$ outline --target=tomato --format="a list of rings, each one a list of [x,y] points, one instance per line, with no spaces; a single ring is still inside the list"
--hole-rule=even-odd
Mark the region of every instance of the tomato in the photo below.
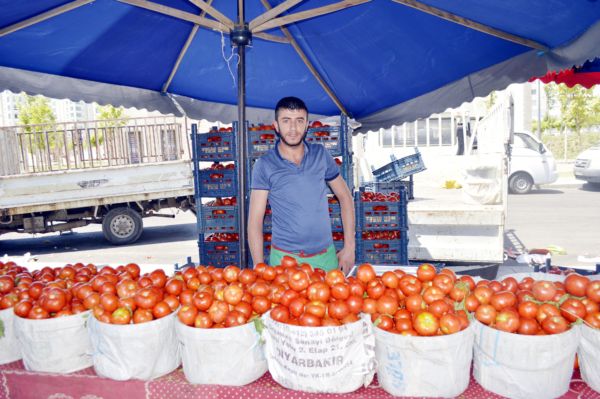
[[[586,289],[586,296],[591,300],[597,303],[600,303],[600,280],[594,280],[589,283]]]
[[[437,317],[440,318],[451,310],[449,303],[442,299],[439,299],[429,303],[426,310],[433,314]]]
[[[224,322],[226,328],[227,327],[231,327],[240,326],[246,324],[247,320],[246,316],[240,312],[235,310],[231,310],[227,315]]]
[[[359,281],[365,284],[366,284],[375,279],[376,278],[376,274],[373,268],[370,264],[365,263],[360,265],[357,269],[356,276]]]
[[[494,325],[496,329],[507,332],[512,333],[516,332],[519,328],[520,322],[518,314],[512,311],[505,310],[498,313],[496,317]]]
[[[242,283],[243,285],[248,286],[256,281],[257,276],[256,275],[255,271],[251,269],[245,269],[241,270],[238,276],[238,281]]]
[[[495,293],[499,292],[503,290],[502,284],[500,282],[496,281],[490,281],[488,285],[489,288]]]
[[[452,314],[446,314],[441,317],[439,321],[440,329],[442,333],[447,335],[455,333],[461,331],[461,323],[458,317]]]
[[[552,316],[548,317],[541,323],[543,330],[549,334],[558,334],[566,331],[569,327],[567,320],[561,316]]]
[[[267,297],[261,296],[255,296],[252,300],[252,307],[255,312],[260,315],[264,314],[266,312],[270,309],[271,309],[271,302]]]
[[[449,293],[448,294],[450,298],[456,302],[459,302],[463,300],[469,292],[469,288],[468,287],[465,283],[459,282],[455,284],[454,284]]]
[[[475,318],[482,323],[486,325],[492,324],[495,320],[497,315],[497,311],[495,307],[489,304],[485,304],[478,307],[475,312]]]
[[[399,283],[399,287],[405,296],[409,297],[408,296],[416,294],[420,294],[422,288],[422,284],[420,280],[419,280],[414,276],[407,274],[400,278]]]
[[[367,283],[367,286],[366,290],[369,297],[374,299],[378,299],[383,295],[385,291],[385,287],[381,281],[377,279],[371,281]]]
[[[321,326],[322,322],[321,319],[311,314],[305,313],[303,313],[303,314],[299,316],[298,321],[299,325],[303,326],[316,327]]]
[[[363,298],[362,312],[370,314],[372,314],[376,313],[377,307],[377,301],[371,298]]]
[[[310,283],[307,273],[302,270],[295,270],[288,279],[288,284],[290,287],[292,289],[299,292],[302,291],[308,287]]]
[[[331,296],[335,299],[345,300],[346,299],[350,296],[350,289],[348,285],[344,283],[336,283],[331,287],[330,292]]]
[[[416,331],[422,336],[432,336],[436,334],[438,330],[439,326],[439,322],[438,318],[431,313],[426,311],[423,311],[416,316],[413,322],[413,326]]]
[[[134,324],[138,324],[148,322],[154,320],[153,314],[151,310],[147,309],[143,309],[139,308],[141,309],[136,309],[134,313],[133,314],[133,322]]]
[[[106,311],[111,313],[115,311],[119,306],[119,299],[115,294],[111,293],[104,293],[100,295],[100,306]]]
[[[289,305],[290,313],[293,317],[298,317],[304,313],[305,306],[308,301],[305,297],[299,297],[292,300]]]
[[[506,277],[506,278],[502,280],[501,284],[504,291],[509,291],[516,294],[516,293],[518,289],[518,284],[517,280],[513,277]]]
[[[422,296],[425,302],[425,303],[429,304],[437,300],[442,300],[445,296],[444,292],[439,288],[435,286],[432,286],[425,289]]]
[[[533,284],[532,288],[532,292],[535,299],[542,302],[549,301],[553,299],[557,291],[557,287],[553,283],[549,281],[545,281],[537,281]]]
[[[386,315],[379,315],[374,322],[375,326],[383,330],[388,331],[392,330],[394,328],[395,324],[393,320],[390,316]]]
[[[131,310],[125,307],[122,307],[118,308],[110,314],[110,323],[113,324],[117,324],[122,325],[129,324],[131,321],[132,315]]]
[[[192,299],[192,303],[197,309],[201,311],[205,311],[209,309],[213,302],[213,295],[208,292],[195,292],[193,295]]]
[[[164,288],[167,293],[173,295],[177,296],[182,292],[185,287],[185,282],[184,284],[183,278],[178,276],[179,277],[173,277],[167,280],[167,281]]]
[[[468,284],[469,290],[469,291],[473,291],[475,289],[476,285],[474,280],[471,276],[465,275],[461,276],[460,275],[459,281]],[[484,281],[486,280],[481,280]]]
[[[329,317],[325,317],[327,318],[322,319],[321,326],[326,327],[333,327],[342,325],[342,322],[336,319]]]
[[[405,298],[405,306],[407,310],[413,313],[416,313],[423,310],[427,308],[425,301],[424,301],[422,296],[418,294],[414,294]]]
[[[377,299],[376,310],[379,313],[386,315],[393,315],[397,311],[399,306],[398,304],[398,300],[390,296],[386,295]]]
[[[194,293],[195,292],[190,289],[184,289],[179,296],[179,300],[182,305],[188,305],[192,304]]]
[[[14,307],[19,301],[19,297],[15,294],[11,293],[6,295],[2,297],[0,297],[0,309],[6,309]]]
[[[365,290],[364,286],[359,282],[357,281],[350,281],[349,279],[349,283],[350,295],[353,295],[358,296],[362,298],[364,294]]]
[[[356,314],[357,314],[362,310],[363,304],[363,300],[362,296],[350,295],[346,300],[346,305],[347,303],[350,312]]]
[[[251,303],[242,301],[243,302],[241,302],[234,306],[234,310],[236,310],[243,314],[249,319],[252,315],[253,309]]]
[[[417,277],[420,281],[424,282],[428,281],[432,281],[436,275],[436,270],[434,266],[430,264],[426,263],[422,263],[424,264],[419,265],[417,269]]]
[[[345,276],[340,270],[336,269],[335,270],[331,270],[327,272],[325,279],[325,283],[330,287],[332,287],[336,284],[344,283],[345,281]]]
[[[94,306],[99,305],[100,301],[100,296],[101,295],[96,292],[91,292],[88,296],[87,295],[83,301],[83,305],[87,308],[85,309],[92,309]]]
[[[518,289],[520,290],[524,290],[531,291],[534,282],[535,282],[533,278],[531,277],[526,277],[522,279],[520,283],[518,283]]]
[[[583,303],[586,309],[586,314],[596,313],[596,312],[600,311],[600,305],[592,300],[588,298],[584,298],[581,302]]]
[[[410,318],[401,318],[399,319],[395,319],[395,326],[396,330],[400,332],[413,329],[413,327],[412,322]]]
[[[137,307],[145,309],[152,309],[159,301],[159,296],[155,290],[151,287],[147,287],[139,289],[134,296],[134,300]]]
[[[329,300],[330,296],[330,289],[328,285],[323,282],[315,282],[308,286],[307,291],[307,296],[310,301],[319,301],[325,303]]]
[[[13,277],[8,275],[3,275],[1,276],[0,277],[0,294],[6,294],[10,292],[15,286],[15,282]]]
[[[445,267],[438,273],[443,275],[447,275],[452,278],[452,283],[456,282],[457,278],[456,273],[451,269],[447,267]]]
[[[488,286],[479,286],[474,289],[473,294],[476,298],[480,304],[488,304],[494,294],[494,291]]]
[[[14,314],[22,318],[27,318],[27,317],[33,306],[33,300],[29,299],[23,299],[16,303],[13,308]]]
[[[535,319],[539,308],[539,306],[535,303],[531,301],[525,301],[518,304],[518,312],[521,318],[528,319]]]
[[[560,316],[561,314],[560,310],[555,306],[551,304],[545,303],[544,303],[539,306],[538,311],[536,315],[536,320],[541,324],[546,318],[554,316]]]
[[[264,282],[258,281],[256,281],[250,288],[250,293],[254,296],[264,296],[264,297],[268,296],[270,292],[270,288],[269,285]]]
[[[286,306],[282,305],[278,305],[271,309],[270,314],[270,315],[272,319],[282,323],[287,323],[290,317],[290,313],[288,308]]]
[[[300,294],[296,291],[290,288],[285,290],[281,296],[279,303],[285,306],[289,306],[289,305],[293,299],[297,298]]]
[[[520,321],[519,327],[517,331],[518,334],[527,335],[535,335],[539,333],[540,329],[540,327],[538,323],[535,319],[528,318],[521,318]]]
[[[152,312],[153,316],[157,319],[164,317],[168,315],[172,312],[171,308],[167,302],[163,300],[159,302],[153,307]]]
[[[281,264],[284,268],[291,267],[296,267],[298,264],[296,259],[292,257],[286,255],[282,257]]]
[[[213,327],[214,323],[211,319],[209,314],[205,312],[199,312],[195,318],[193,324],[195,328],[209,328]]]
[[[267,281],[271,281],[274,280],[277,274],[276,269],[270,266],[266,266],[261,275],[263,279]]]
[[[399,278],[394,272],[390,271],[386,271],[381,277],[381,280],[385,287],[392,288],[394,289],[398,287],[399,283]]]
[[[28,291],[31,298],[35,300],[39,298],[44,287],[44,283],[43,283],[39,281],[34,281],[36,282],[32,282],[30,286]]]
[[[576,320],[585,318],[587,312],[584,304],[580,300],[573,298],[569,298],[560,305],[561,314],[567,321],[571,322],[575,322]]]
[[[589,313],[585,318],[585,322],[592,327],[598,329],[600,329],[600,312],[596,312],[592,313]]]
[[[437,275],[436,275],[433,280],[433,286],[434,286],[440,290],[444,294],[449,294],[452,289],[453,289],[454,285],[454,279],[447,273],[441,273]]]
[[[165,301],[168,305],[171,310],[171,311],[175,311],[180,305],[179,301],[176,296],[169,294],[168,294],[164,296],[163,301]]]
[[[513,292],[509,291],[501,291],[494,294],[490,299],[490,303],[497,311],[501,311],[507,308],[510,308],[515,306],[517,302],[517,297]]]
[[[305,313],[311,314],[317,316],[318,318],[322,318],[325,316],[327,309],[326,305],[322,302],[318,301],[310,301],[312,302],[308,302],[305,306]]]
[[[186,325],[191,326],[194,324],[196,316],[198,315],[198,309],[192,305],[183,305],[178,312],[178,317],[181,322]]]
[[[342,320],[350,313],[350,309],[346,301],[340,300],[334,302],[330,302],[327,306],[327,313],[332,319]]]
[[[566,292],[574,296],[581,297],[585,296],[587,288],[590,282],[589,278],[580,275],[576,273],[570,273],[564,281],[564,284]]]
[[[240,286],[232,284],[228,286],[227,286],[224,291],[224,299],[228,304],[235,305],[239,303],[242,299],[244,292],[243,290]]]

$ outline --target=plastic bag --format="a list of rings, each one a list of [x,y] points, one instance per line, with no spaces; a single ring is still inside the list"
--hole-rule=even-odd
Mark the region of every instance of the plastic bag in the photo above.
[[[13,321],[16,316],[15,316],[12,308],[8,308],[0,311],[0,323],[2,324],[2,328],[0,328],[0,364],[10,363],[21,359],[22,357],[19,343],[16,336]]]
[[[181,359],[179,344],[175,334],[175,325],[176,313],[174,312],[167,316],[150,322],[138,324],[116,325],[100,322],[93,317],[90,318],[88,325],[93,352],[92,357],[95,371],[100,376],[117,380],[127,380],[131,379],[150,380],[167,374],[179,367]]]
[[[377,369],[378,381],[385,391],[395,396],[442,397],[456,397],[468,388],[470,377],[470,369],[473,353],[474,332],[472,324],[466,329],[454,334],[431,337],[420,337],[404,336],[387,332],[375,327]]]
[[[256,331],[253,323],[248,323],[242,326],[220,329],[205,329],[188,327],[176,319],[175,325],[177,337],[181,345],[181,351],[184,375],[191,384],[212,384],[236,386],[246,385],[260,378],[267,370],[267,363],[263,353],[259,335]]]
[[[331,327],[310,327],[294,326],[274,321],[268,313],[262,316],[264,324],[262,335],[265,341],[265,354],[270,372],[274,380],[286,388],[309,392],[332,393],[346,393],[354,391],[362,386],[367,386],[372,381],[375,371],[375,341],[372,324],[368,315],[353,323]]]
[[[508,333],[491,328],[473,320],[475,326],[474,363],[473,373],[476,380],[483,388],[497,394],[517,399],[542,399],[559,397],[568,391],[572,375],[575,356],[580,336],[580,326],[574,326],[569,330],[560,334],[540,336],[531,336]]]
[[[585,325],[581,325],[581,338],[578,350],[579,363],[582,379],[593,389],[598,392],[600,392],[600,330],[589,327]]]
[[[91,346],[86,326],[90,315],[90,310],[76,315],[48,319],[34,320],[18,317],[14,317],[15,334],[20,344],[24,366],[27,370],[39,372],[70,373],[92,366]]]

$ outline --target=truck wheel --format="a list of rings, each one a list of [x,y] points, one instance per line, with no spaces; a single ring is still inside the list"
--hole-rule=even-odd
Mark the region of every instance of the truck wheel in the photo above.
[[[509,182],[509,189],[511,193],[518,194],[525,194],[529,192],[533,186],[533,182],[531,177],[527,174],[522,172],[518,172],[510,177]]]
[[[120,245],[132,243],[138,240],[142,232],[143,226],[142,218],[139,213],[127,207],[118,207],[110,210],[103,218],[102,227],[103,233],[106,239],[111,243],[115,245]]]

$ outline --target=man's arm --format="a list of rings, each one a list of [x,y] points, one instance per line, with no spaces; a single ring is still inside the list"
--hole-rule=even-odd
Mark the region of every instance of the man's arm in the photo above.
[[[351,270],[355,262],[355,218],[354,203],[352,195],[344,179],[340,175],[328,182],[333,192],[336,196],[340,204],[343,227],[344,239],[344,247],[337,255],[340,268],[346,274]]]
[[[254,265],[264,262],[263,233],[263,228],[264,218],[267,202],[269,192],[266,190],[257,190],[255,189],[251,191],[249,212],[248,217],[248,243]]]

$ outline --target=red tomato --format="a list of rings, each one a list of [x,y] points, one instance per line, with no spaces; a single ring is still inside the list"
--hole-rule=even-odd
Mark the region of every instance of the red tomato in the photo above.
[[[386,295],[377,299],[376,310],[379,313],[386,315],[394,315],[398,308],[399,307],[398,300],[390,296]]]
[[[139,290],[134,296],[134,300],[137,307],[145,309],[152,309],[159,301],[159,296],[155,289],[151,287],[146,287]]]
[[[310,301],[319,301],[325,303],[329,300],[330,296],[330,289],[328,285],[323,282],[315,282],[308,286],[307,291],[307,296]]]
[[[205,312],[199,312],[194,320],[194,327],[197,328],[209,328],[213,327],[214,323],[211,319],[209,314]]]
[[[553,283],[549,281],[536,281],[532,287],[532,292],[535,299],[542,302],[549,301],[553,299],[557,291],[557,287]]]
[[[445,314],[440,318],[439,322],[442,333],[446,335],[455,333],[461,331],[461,323],[458,317],[452,314]]]
[[[569,327],[567,320],[561,316],[552,316],[546,318],[542,323],[543,330],[549,334],[558,334],[566,331]]]
[[[497,311],[501,311],[507,308],[511,308],[515,306],[517,302],[517,297],[513,292],[509,291],[499,291],[501,292],[494,293],[490,299],[490,303]]]
[[[236,310],[231,310],[227,315],[224,321],[225,327],[229,327],[242,326],[240,325],[246,324],[247,320],[246,316],[242,313]]]
[[[432,281],[436,275],[436,270],[434,266],[430,264],[426,263],[422,263],[424,264],[419,265],[417,269],[417,277],[420,281],[424,282],[428,281]]]
[[[181,322],[186,325],[191,326],[194,324],[196,317],[198,314],[198,309],[197,309],[192,305],[183,305],[178,312],[178,317]]]
[[[242,288],[239,285],[231,284],[225,288],[224,293],[224,299],[228,304],[235,305],[239,303],[242,299],[244,292]]]
[[[284,268],[291,267],[296,267],[298,264],[296,259],[292,257],[285,255],[284,257],[283,255],[281,262],[281,266],[286,267]]]
[[[538,323],[535,319],[531,319],[521,318],[520,321],[519,327],[517,331],[518,334],[527,335],[535,335],[539,333],[540,329],[540,327]]]
[[[117,324],[121,325],[128,324],[131,322],[132,315],[131,310],[125,307],[122,307],[118,308],[110,314],[110,323],[113,324]]]
[[[574,296],[581,297],[585,296],[587,288],[590,282],[589,278],[580,275],[576,273],[571,273],[565,278],[564,284],[566,292]]]
[[[413,322],[414,329],[422,336],[432,336],[438,333],[439,323],[438,318],[429,312],[423,311],[416,316]]]
[[[357,271],[356,276],[358,280],[365,284],[366,284],[375,279],[377,277],[373,268],[370,264],[365,263],[360,265],[357,269]]]
[[[571,322],[575,322],[576,320],[585,318],[587,312],[584,304],[580,300],[573,298],[569,298],[560,305],[561,314],[567,321]]]
[[[322,322],[323,321],[319,318],[311,314],[305,313],[303,313],[298,319],[298,321],[299,325],[304,326],[313,327],[317,327],[321,326]]]
[[[106,311],[111,313],[115,311],[119,306],[119,299],[115,294],[111,293],[104,293],[100,295],[100,306]]]
[[[497,315],[497,311],[495,307],[489,304],[485,304],[478,307],[475,313],[475,318],[482,323],[486,325],[492,324],[495,320]]]
[[[257,314],[261,315],[265,313],[270,309],[271,309],[271,302],[267,297],[261,296],[255,296],[252,300],[252,307],[253,309]]]
[[[510,311],[505,310],[498,313],[495,320],[495,328],[502,331],[513,333],[517,331],[519,327],[520,323],[519,317],[517,313]]]
[[[600,303],[600,280],[594,280],[589,283],[586,290],[586,296],[591,300],[597,303]]]
[[[136,309],[134,313],[133,314],[133,322],[134,324],[138,324],[148,322],[153,320],[154,318],[151,310],[147,309],[143,309],[139,308],[141,309]]]
[[[531,301],[523,301],[525,302],[521,302],[518,306],[518,311],[521,318],[528,319],[535,319],[539,308],[539,306],[535,303]]]
[[[350,312],[354,314],[358,314],[362,309],[363,305],[363,300],[362,296],[350,295],[346,300],[346,302],[348,306]]]
[[[168,315],[172,312],[171,308],[167,302],[163,300],[159,302],[153,307],[152,312],[153,316],[157,319],[164,317]]]
[[[287,323],[290,317],[290,313],[288,307],[287,307],[283,305],[277,305],[270,311],[270,315],[272,319],[282,323]]]

